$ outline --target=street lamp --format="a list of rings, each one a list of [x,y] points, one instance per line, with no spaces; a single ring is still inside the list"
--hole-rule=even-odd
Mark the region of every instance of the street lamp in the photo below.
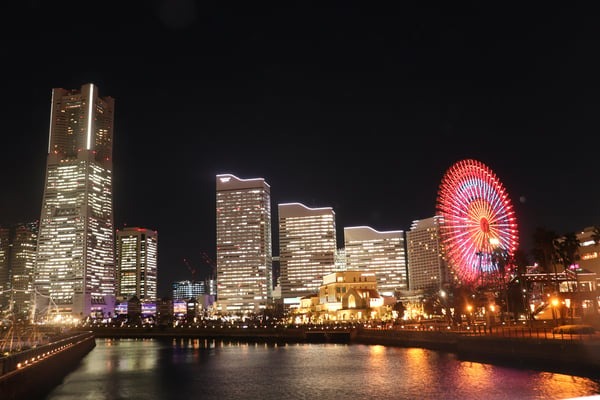
[[[557,298],[552,298],[551,301],[552,313],[555,324],[555,326],[558,326],[556,311],[556,307],[558,306],[559,302]]]

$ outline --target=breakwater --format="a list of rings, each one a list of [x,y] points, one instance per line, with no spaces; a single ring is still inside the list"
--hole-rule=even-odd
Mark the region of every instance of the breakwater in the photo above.
[[[47,344],[30,349],[4,357],[0,358],[0,390],[2,400],[23,399],[35,399],[44,395],[52,388],[59,384],[66,375],[76,367],[83,357],[96,346],[93,332],[77,332]]]

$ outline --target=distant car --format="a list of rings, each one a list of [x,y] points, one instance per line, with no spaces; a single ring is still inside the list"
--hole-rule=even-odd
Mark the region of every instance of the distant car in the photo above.
[[[565,325],[559,326],[553,329],[553,333],[564,334],[591,334],[595,333],[595,328],[589,325],[573,324],[575,325]]]

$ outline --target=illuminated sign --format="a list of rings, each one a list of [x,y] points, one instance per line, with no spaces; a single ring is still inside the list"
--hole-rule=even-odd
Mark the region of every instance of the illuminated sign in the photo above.
[[[156,304],[154,303],[142,303],[141,307],[141,311],[142,315],[149,316],[147,315],[152,315],[152,316],[156,315]]]
[[[179,300],[175,300],[173,303],[173,310],[175,315],[183,315],[187,313],[187,302],[185,301]]]
[[[120,303],[115,306],[115,314],[118,315],[127,315],[128,311],[128,303],[126,302],[122,302],[124,303]]]

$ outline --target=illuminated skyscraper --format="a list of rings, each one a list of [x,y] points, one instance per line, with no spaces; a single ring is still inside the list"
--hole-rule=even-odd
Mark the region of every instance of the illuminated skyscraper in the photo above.
[[[33,277],[36,255],[38,227],[38,221],[27,223],[21,223],[8,226],[0,227],[0,310],[4,309],[9,310],[15,315],[27,320],[31,315],[33,303]]]
[[[394,296],[395,292],[408,290],[407,267],[405,252],[404,232],[400,230],[394,231],[380,232],[366,226],[357,227],[345,227],[344,232],[346,264],[348,270],[355,270],[374,272],[377,280],[377,288],[380,294],[388,296]]]
[[[33,282],[34,270],[36,259],[36,255],[38,232],[38,221],[33,222],[18,224],[11,227],[10,242],[10,254],[9,259],[11,288],[13,289],[11,293],[12,309],[13,312],[24,319],[31,317],[34,301]]]
[[[0,230],[0,312],[1,312],[8,308],[9,304],[11,284],[10,257],[10,229],[6,227],[2,227]]]
[[[35,285],[41,293],[49,298],[48,311],[51,316],[72,317],[80,318],[92,314],[106,314],[114,309],[115,285],[114,236],[113,221],[112,153],[114,100],[109,97],[100,97],[98,88],[91,83],[82,86],[80,90],[53,89],[50,116],[49,141],[46,174],[41,213],[35,281]]]
[[[230,174],[217,175],[216,191],[217,293],[217,309],[224,313],[235,313],[258,312],[266,307],[272,296],[272,246],[271,223],[270,187],[262,178],[242,179]]]
[[[406,233],[407,241],[408,263],[409,288],[411,291],[422,290],[438,290],[442,288],[443,284],[448,282],[448,275],[446,266],[442,256],[440,242],[439,229],[440,217],[436,216],[426,219],[413,221],[410,231]]]
[[[121,230],[117,230],[117,296],[119,300],[125,301],[134,296],[143,301],[153,301],[157,299],[157,232],[152,230],[135,227],[128,227]]]
[[[285,308],[294,308],[299,306],[301,297],[311,294],[316,294],[323,282],[323,277],[335,271],[337,247],[336,241],[335,214],[331,207],[319,208],[309,208],[299,203],[288,203],[278,205],[279,219],[280,261],[281,275],[280,279],[283,302]]]

